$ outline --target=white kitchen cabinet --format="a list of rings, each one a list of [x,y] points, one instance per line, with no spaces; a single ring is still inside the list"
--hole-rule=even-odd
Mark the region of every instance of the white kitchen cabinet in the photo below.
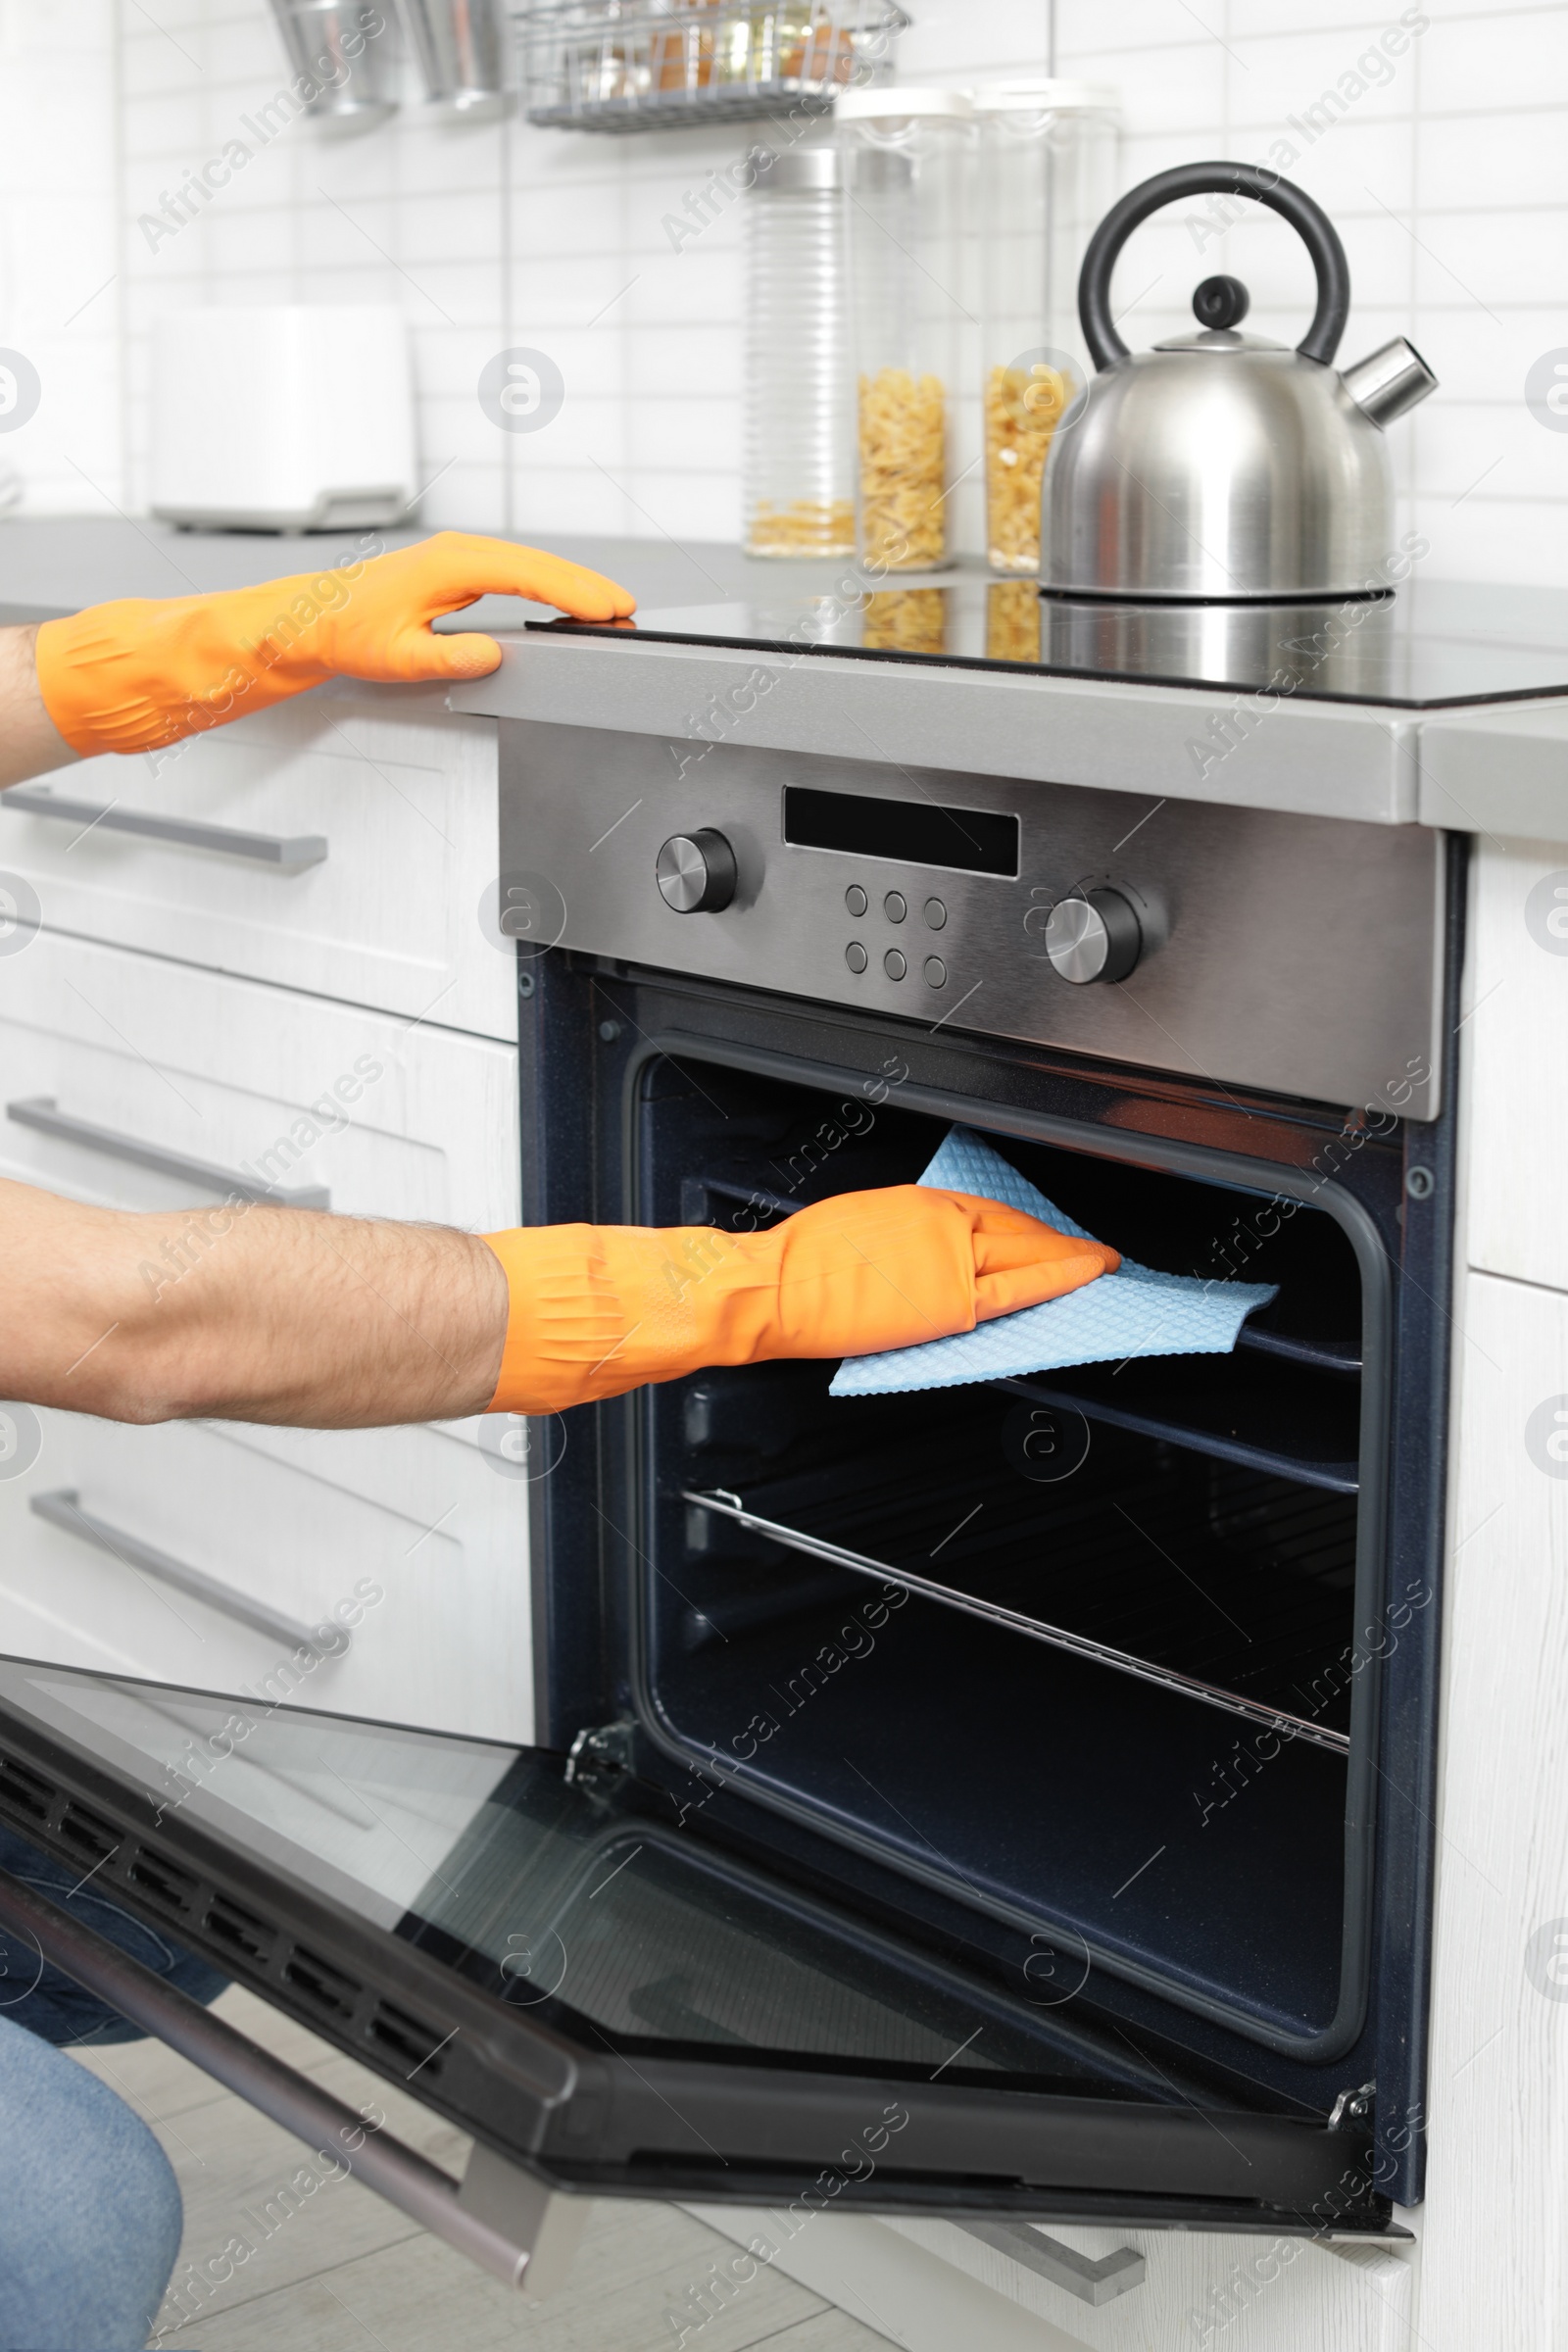
[[[1472,1266],[1568,1292],[1568,1224],[1562,1176],[1568,1164],[1568,1091],[1561,1078],[1568,1055],[1568,850],[1560,844],[1483,839],[1473,846],[1469,972],[1465,998],[1468,1055],[1469,1193],[1467,1253]]]
[[[1144,2256],[1143,2281],[1099,2308],[951,2224],[893,2220],[886,2227],[905,2240],[928,2246],[956,2267],[1094,2352],[1145,2352],[1145,2347],[1180,2346],[1198,2352],[1408,2352],[1416,2275],[1412,2248],[1330,2247],[1298,2237],[1139,2230],[1114,2226],[1047,2228],[1045,2234],[1095,2262],[1125,2247]]]
[[[291,1192],[325,1191],[334,1211],[445,1222],[486,1231],[516,1223],[518,1211],[516,1047],[43,931],[23,953],[0,960],[0,1173],[107,1205],[140,1209],[207,1205],[223,1197],[225,1174]],[[137,1148],[211,1168],[212,1180],[174,1175],[30,1123],[40,1102],[55,1105],[53,1116]]]
[[[485,938],[479,914],[486,886],[495,887],[498,837],[495,723],[445,712],[439,688],[379,689],[375,693],[343,681],[159,755],[89,760],[0,797],[0,867],[25,876],[37,893],[46,926],[505,1040],[515,1037],[514,958]],[[114,829],[126,816],[217,829],[214,840],[236,835],[231,847],[199,847]],[[325,843],[325,855],[307,864],[279,865],[243,853],[244,839],[255,837],[295,844]],[[112,811],[106,821],[27,812],[39,793]]]
[[[145,1572],[134,1556],[144,1545],[310,1630],[368,1579],[381,1588],[347,1651],[297,1675],[297,1703],[504,1739],[527,1740],[532,1722],[526,1488],[478,1449],[477,1425],[364,1432],[292,1432],[224,1424],[130,1428],[69,1413],[46,1413],[42,1454],[25,1476],[0,1480],[0,1650],[252,1694],[272,1687],[297,1646]],[[498,1230],[518,1217],[516,1048],[46,931],[0,964],[0,1107],[20,1105],[24,1117],[0,1116],[0,1173],[105,1205],[140,1209],[211,1206],[227,1175],[327,1197],[334,1210]],[[65,1496],[111,1533],[109,1549],[35,1514],[34,1495]],[[197,1164],[183,1175],[122,1155],[126,1150]],[[62,1118],[107,1143],[57,1131]]]
[[[42,1449],[25,1475],[0,1483],[0,1652],[499,1740],[528,1740],[533,1719],[525,1487],[501,1474],[475,1442],[475,1424],[322,1434],[217,1422],[135,1428],[59,1412],[42,1413]],[[139,1565],[143,1545],[211,1580],[233,1603],[207,1602]],[[34,1497],[69,1496],[106,1534],[104,1546],[36,1515]],[[304,1640],[257,1629],[231,1612],[250,1595],[298,1625]]]
[[[1568,1298],[1558,1292],[1472,1272],[1455,1295],[1456,1444],[1446,1631],[1436,1921],[1420,2341],[1424,2352],[1556,2352],[1563,2339],[1568,2255]]]
[[[832,2214],[783,2216],[759,2209],[698,2207],[698,2218],[744,2245],[760,2236],[778,2249],[774,2266],[892,2336],[909,2352],[948,2352],[958,2339],[972,2352],[1411,2352],[1417,2268],[1414,2247],[1324,2246],[1299,2237],[1042,2224],[1046,2237],[1096,2263],[1125,2247],[1143,2256],[1142,2280],[1098,2307],[954,2223],[911,2219],[874,2220]]]

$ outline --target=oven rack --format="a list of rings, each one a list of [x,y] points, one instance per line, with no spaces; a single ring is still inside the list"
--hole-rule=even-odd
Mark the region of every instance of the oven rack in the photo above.
[[[1174,1443],[1194,1452],[1348,1495],[1358,1493],[1358,1390],[1348,1380],[1323,1381],[1295,1358],[1269,1376],[1232,1355],[1158,1358],[1000,1379],[986,1385],[1135,1434]],[[1180,1365],[1179,1388],[1171,1382],[1171,1366]]]
[[[1250,1317],[1244,1324],[1236,1342],[1239,1348],[1268,1355],[1302,1367],[1347,1378],[1357,1378],[1364,1367],[1360,1342],[1348,1339],[1311,1339],[1274,1330]]]
[[[734,1412],[748,1393],[736,1382],[726,1398],[692,1397],[707,1409],[686,1415],[689,1465],[682,1484],[710,1493],[745,1490],[750,1513],[859,1555],[903,1565],[1286,1713],[1318,1713],[1308,1692],[1345,1643],[1345,1608],[1355,1578],[1356,1499],[1292,1477],[1180,1450],[1189,1474],[1175,1485],[1147,1441],[1107,1426],[1088,1483],[995,1477],[987,1465],[1001,1435],[996,1406],[1006,1393],[980,1383],[964,1392],[860,1400],[834,1416],[837,1444],[803,1464],[794,1440],[812,1431],[785,1420],[786,1446],[757,1455],[758,1429],[772,1429],[782,1399],[741,1423]],[[801,1614],[806,1589],[777,1581],[773,1611],[760,1607],[763,1592],[727,1583],[687,1613],[684,1645],[762,1632],[770,1618]],[[740,1563],[713,1520],[690,1507],[689,1549]],[[896,1408],[918,1407],[912,1428]]]
[[[914,1396],[1004,1393],[1253,1471],[1350,1497],[1358,1492],[1359,1391],[1355,1379],[1325,1377],[1294,1360],[1284,1363],[1200,1355],[1152,1359],[1124,1365],[1086,1366],[963,1384],[962,1391],[893,1392]],[[842,1399],[837,1409],[847,1416],[863,1415],[876,1398]],[[735,1440],[751,1450],[757,1443],[750,1428]]]
[[[741,1495],[732,1491],[685,1489],[680,1497],[687,1504],[728,1520],[748,1532],[849,1573],[900,1588],[915,1595],[1220,1710],[1231,1715],[1343,1755],[1348,1753],[1349,1736],[1314,1720],[1245,1695],[977,1594],[871,1557],[789,1524],[748,1509]]]

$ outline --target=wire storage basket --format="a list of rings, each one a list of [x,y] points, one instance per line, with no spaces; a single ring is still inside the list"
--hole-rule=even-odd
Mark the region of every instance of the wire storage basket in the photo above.
[[[525,113],[533,123],[589,130],[629,131],[765,117],[782,108],[809,115],[829,113],[839,90],[889,79],[897,38],[910,21],[891,0],[538,0],[517,15]]]

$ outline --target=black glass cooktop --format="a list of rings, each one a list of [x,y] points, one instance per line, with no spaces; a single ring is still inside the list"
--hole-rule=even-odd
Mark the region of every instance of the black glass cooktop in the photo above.
[[[761,594],[751,601],[648,611],[621,624],[555,622],[532,625],[679,644],[721,644],[771,652],[818,654],[1151,683],[1215,687],[1422,710],[1568,694],[1568,594],[1421,581],[1382,600],[1262,606],[1137,605],[1040,596],[1033,581],[957,577],[940,584],[885,586],[821,595]]]

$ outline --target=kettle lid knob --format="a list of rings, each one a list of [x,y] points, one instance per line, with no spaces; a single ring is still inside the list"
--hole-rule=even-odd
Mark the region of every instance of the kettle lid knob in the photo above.
[[[1224,330],[1238,326],[1249,313],[1250,300],[1249,290],[1240,280],[1232,276],[1220,274],[1207,278],[1199,285],[1192,298],[1192,308],[1200,326],[1212,330]]]

